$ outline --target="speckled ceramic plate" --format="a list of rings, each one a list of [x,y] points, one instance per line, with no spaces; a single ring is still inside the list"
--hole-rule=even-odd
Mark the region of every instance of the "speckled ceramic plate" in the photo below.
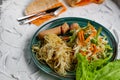
[[[36,42],[37,44],[39,40],[37,38],[38,33],[41,31],[52,28],[56,27],[64,23],[65,22],[69,23],[67,24],[71,24],[75,22],[77,22],[80,26],[84,26],[83,27],[87,25],[89,21],[97,30],[99,27],[102,27],[102,30],[101,35],[106,35],[108,39],[109,43],[113,49],[113,55],[111,59],[112,62],[116,57],[117,55],[117,43],[114,37],[110,31],[100,24],[90,20],[82,18],[70,17],[64,17],[66,18],[62,18],[51,21],[42,26],[40,26],[40,27],[36,32],[33,37],[31,41],[31,45],[30,47],[31,53],[30,53],[35,64],[41,69],[45,72],[51,75],[59,78],[63,80],[71,80],[75,78],[75,72],[68,72],[68,73],[65,77],[61,76],[60,76],[52,70],[49,66],[44,63],[39,62],[36,57],[35,54],[36,53],[33,53],[31,49],[32,45],[36,44]]]

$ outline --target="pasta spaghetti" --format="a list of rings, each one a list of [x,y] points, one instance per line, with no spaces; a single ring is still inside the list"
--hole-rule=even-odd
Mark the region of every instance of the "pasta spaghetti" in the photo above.
[[[35,53],[39,56],[37,56],[39,60],[42,60],[46,62],[51,68],[55,70],[55,72],[56,72],[61,75],[65,75],[67,70],[68,71],[69,71],[71,67],[72,62],[70,58],[71,56],[72,48],[68,47],[61,38],[54,34],[49,34],[45,36],[44,39],[44,43],[41,48],[38,48],[37,46],[37,49],[34,45],[33,50],[38,51]],[[35,50],[36,49],[38,50]]]

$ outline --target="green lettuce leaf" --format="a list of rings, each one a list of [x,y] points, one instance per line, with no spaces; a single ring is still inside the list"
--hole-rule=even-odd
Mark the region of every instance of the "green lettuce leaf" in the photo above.
[[[76,80],[120,80],[120,60],[115,61],[111,62],[108,63],[108,61],[111,57],[110,55],[109,57],[105,59],[101,59],[94,61],[90,62],[85,58],[87,57],[83,56],[79,53],[77,55],[78,64],[77,62],[76,75]]]
[[[96,76],[95,80],[120,80],[120,60],[116,60],[118,61],[111,62],[109,63],[98,71]]]

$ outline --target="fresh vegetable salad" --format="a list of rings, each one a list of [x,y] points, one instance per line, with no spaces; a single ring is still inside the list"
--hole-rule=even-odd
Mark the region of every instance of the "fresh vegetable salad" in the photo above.
[[[108,42],[107,37],[106,35],[100,35],[100,34],[102,30],[101,26],[97,31],[94,26],[89,23],[88,24],[88,25],[84,27],[80,27],[77,23],[73,23],[71,26],[71,30],[70,31],[71,35],[69,37],[68,42],[66,41],[67,44],[72,47],[72,48],[74,52],[74,56],[76,56],[76,53],[79,53],[87,57],[88,60],[94,60],[103,59],[109,56],[110,54],[111,56],[112,50],[112,49]]]

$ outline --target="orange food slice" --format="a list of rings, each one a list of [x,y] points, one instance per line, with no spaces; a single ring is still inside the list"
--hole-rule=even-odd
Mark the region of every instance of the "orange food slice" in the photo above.
[[[83,0],[78,3],[76,3],[76,5],[81,6],[87,5],[92,2],[90,1],[92,0]]]

